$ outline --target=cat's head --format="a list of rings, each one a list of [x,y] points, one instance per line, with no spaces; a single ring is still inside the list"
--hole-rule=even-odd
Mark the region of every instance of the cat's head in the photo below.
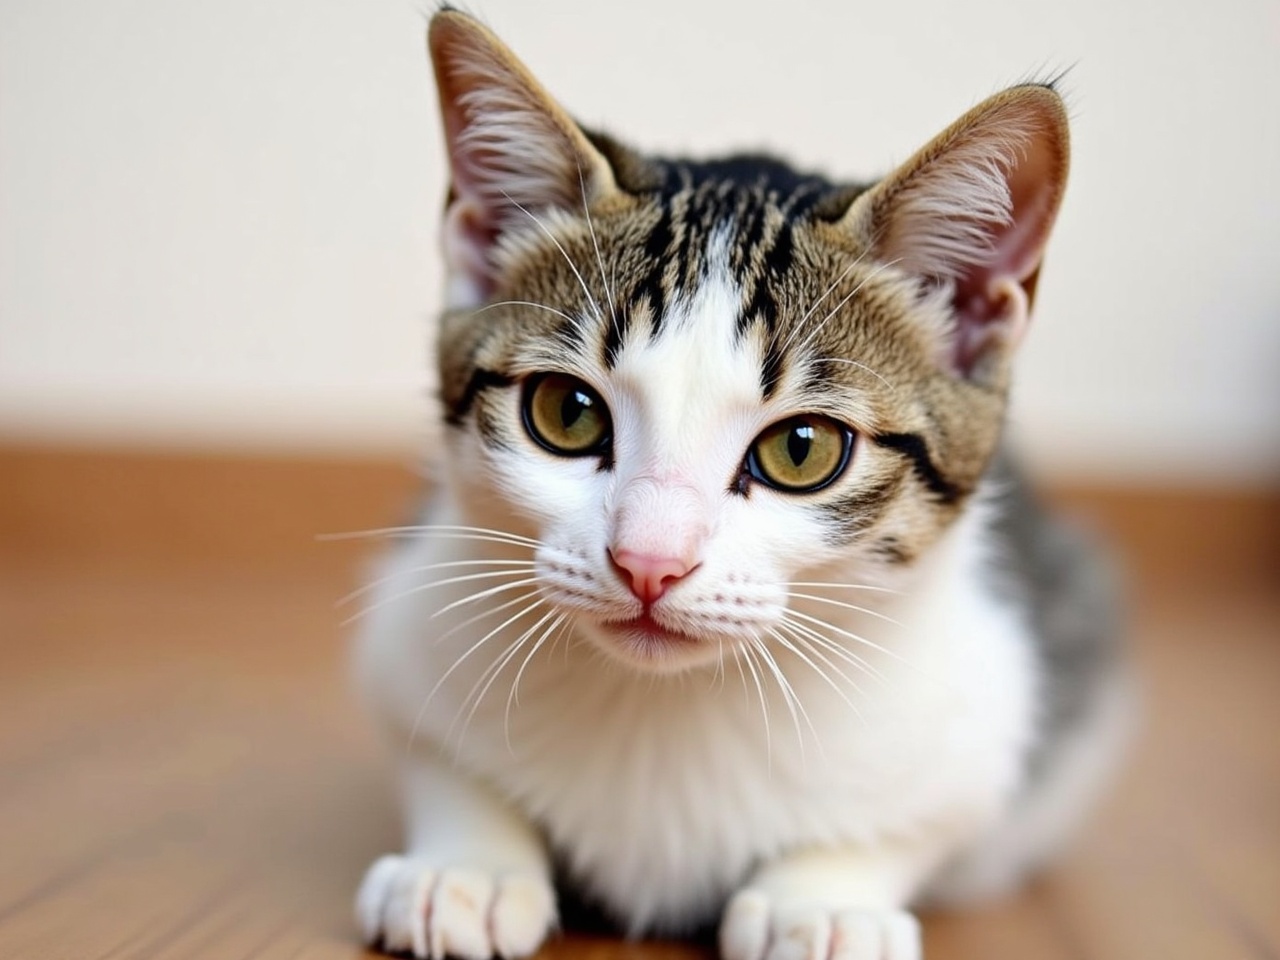
[[[659,671],[714,661],[724,645],[804,628],[783,611],[816,580],[864,581],[915,565],[958,514],[981,480],[1001,433],[1012,350],[1024,331],[1042,253],[1063,192],[1068,162],[1067,120],[1060,97],[1046,85],[1015,86],[971,110],[888,177],[870,186],[837,185],[760,156],[701,163],[647,158],[577,125],[498,39],[470,17],[447,9],[434,17],[429,34],[452,173],[443,231],[450,292],[438,342],[448,471],[469,522],[536,538],[539,586],[549,603],[575,616],[581,631],[624,660]]]

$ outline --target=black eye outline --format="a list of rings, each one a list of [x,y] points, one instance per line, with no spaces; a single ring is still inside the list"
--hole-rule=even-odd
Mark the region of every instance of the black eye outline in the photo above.
[[[565,458],[596,457],[609,458],[612,442],[612,419],[607,405],[596,390],[584,381],[570,374],[555,372],[533,374],[526,378],[522,389],[521,408],[521,418],[526,433],[537,445],[556,456]],[[581,448],[567,447],[556,443],[545,435],[538,426],[532,409],[539,387],[553,381],[564,381],[561,385],[573,390],[587,399],[592,407],[599,413],[603,428],[600,438],[588,446]]]
[[[762,430],[750,444],[743,466],[744,474],[751,479],[777,491],[788,494],[808,494],[822,490],[834,483],[844,474],[852,457],[857,433],[847,425],[831,417],[821,414],[798,414],[779,420]],[[762,440],[771,433],[797,423],[811,423],[818,420],[835,428],[841,439],[841,454],[832,469],[819,480],[810,484],[797,486],[784,483],[768,475],[760,463],[757,450]]]

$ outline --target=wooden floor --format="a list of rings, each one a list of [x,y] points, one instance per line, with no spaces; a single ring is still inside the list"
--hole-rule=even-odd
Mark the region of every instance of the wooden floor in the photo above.
[[[181,459],[0,450],[0,958],[316,958],[360,957],[349,904],[369,859],[397,845],[397,827],[386,768],[347,686],[345,632],[333,603],[353,582],[360,546],[316,542],[313,534],[393,523],[413,483],[394,465]],[[1131,555],[1134,638],[1146,680],[1146,727],[1122,782],[1065,862],[1020,897],[973,913],[926,917],[926,951],[931,960],[1225,960],[1280,957],[1280,589],[1275,496],[1138,495],[1076,490],[1066,500],[1111,531]],[[706,955],[701,948],[672,944],[634,944],[570,935],[547,948],[548,960],[641,960]]]

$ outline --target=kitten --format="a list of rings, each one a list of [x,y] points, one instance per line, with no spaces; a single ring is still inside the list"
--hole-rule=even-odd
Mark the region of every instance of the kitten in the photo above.
[[[357,897],[367,940],[420,957],[525,957],[557,926],[556,877],[635,935],[687,931],[717,920],[725,960],[903,960],[921,955],[913,902],[982,896],[1005,889],[1054,850],[1108,766],[1124,711],[1122,660],[1112,642],[1107,584],[1079,541],[1040,513],[999,451],[1010,372],[1068,170],[1067,115],[1051,85],[1018,85],[977,106],[879,184],[843,186],[756,155],[700,163],[650,158],[576,124],[497,38],[472,18],[445,8],[428,30],[453,178],[443,225],[449,284],[438,349],[444,428],[439,480],[422,525],[408,528],[375,585],[358,657],[362,685],[402,762],[407,849],[374,862]]]

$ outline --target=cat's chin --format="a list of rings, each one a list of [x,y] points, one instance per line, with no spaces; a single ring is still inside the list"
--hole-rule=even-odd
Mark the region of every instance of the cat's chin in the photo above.
[[[598,621],[587,626],[586,633],[608,655],[634,668],[653,673],[670,673],[681,672],[712,664],[722,655],[724,645],[713,638],[699,637],[665,626],[646,613],[631,619],[611,621]]]

